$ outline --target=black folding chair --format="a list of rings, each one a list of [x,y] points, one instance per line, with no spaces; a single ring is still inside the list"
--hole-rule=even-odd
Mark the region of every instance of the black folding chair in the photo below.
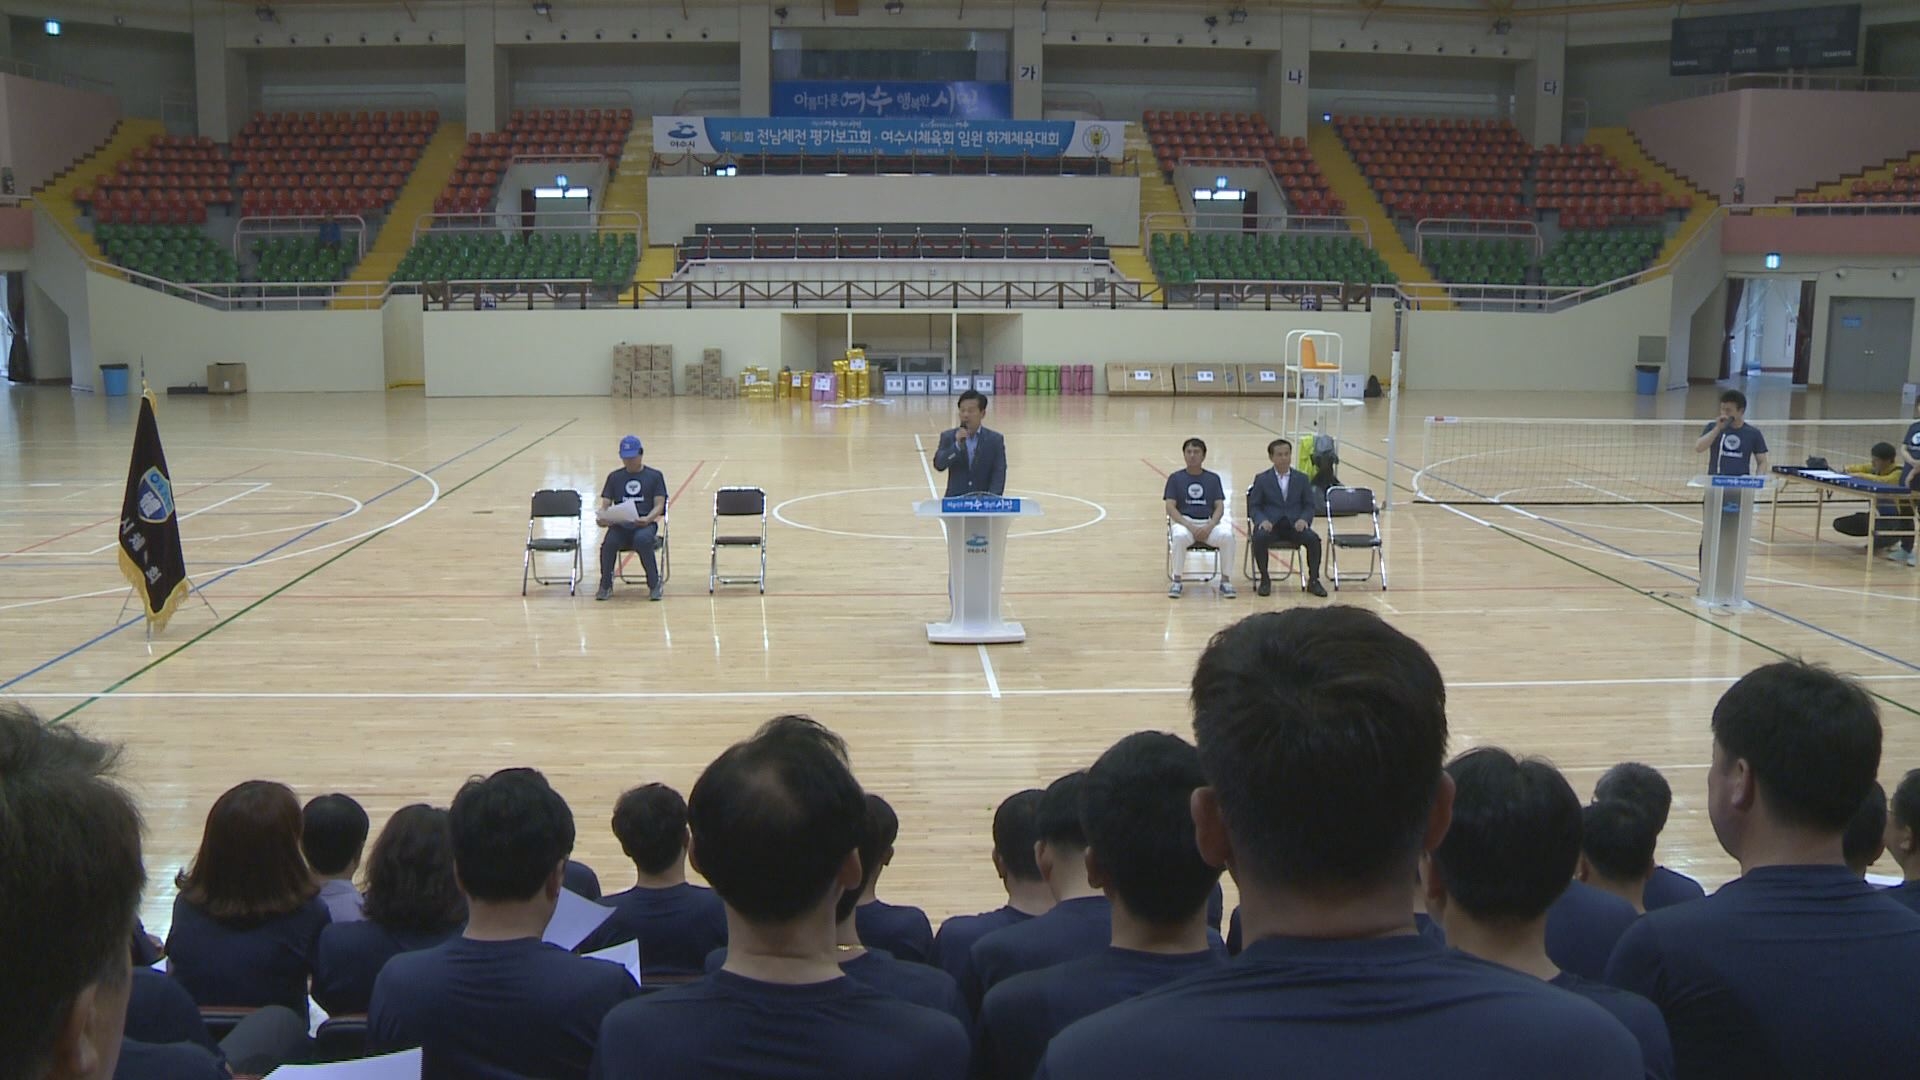
[[[368,1017],[364,1014],[344,1014],[330,1017],[321,1023],[315,1034],[314,1052],[316,1062],[330,1062],[352,1060],[368,1056]]]
[[[660,584],[664,586],[670,580],[671,570],[669,527],[670,513],[659,520],[654,546],[660,577]],[[633,560],[633,553],[625,552],[621,556],[618,566],[618,576],[625,585],[644,584],[644,575],[637,581],[629,573],[628,569]]]
[[[747,486],[731,486],[718,489],[715,493],[712,544],[710,550],[709,593],[713,593],[718,585],[755,584],[763,595],[766,581],[767,531],[766,494],[761,488]],[[759,557],[758,575],[721,575],[718,565],[718,552],[723,548],[746,548],[757,548]],[[756,517],[758,527],[756,532],[722,533],[722,519],[737,520]]]
[[[1326,496],[1330,581],[1337,592],[1342,582],[1363,582],[1370,581],[1377,565],[1382,591],[1387,590],[1387,574],[1378,511],[1373,491],[1366,488],[1338,486],[1327,489]],[[1365,573],[1342,576],[1339,566],[1339,553],[1344,549],[1369,551],[1369,564]],[[1364,518],[1369,527],[1365,529],[1352,528],[1342,531],[1342,526],[1355,524]]]
[[[533,493],[523,564],[523,597],[527,594],[529,579],[544,586],[562,583],[560,578],[543,578],[537,566],[537,556],[557,554],[571,555],[570,577],[566,581],[571,596],[577,591],[577,585],[583,574],[582,549],[582,498],[576,490],[544,489]],[[570,523],[570,531],[564,530],[557,534],[543,532],[543,522],[564,521]]]

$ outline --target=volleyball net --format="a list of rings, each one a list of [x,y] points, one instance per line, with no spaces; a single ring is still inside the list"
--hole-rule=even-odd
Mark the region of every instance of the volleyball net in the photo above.
[[[1708,471],[1708,458],[1693,449],[1706,424],[1701,420],[1641,420],[1444,417],[1423,417],[1417,454],[1400,453],[1419,500],[1455,504],[1674,504],[1699,502],[1700,490],[1689,488],[1689,481]],[[1770,464],[1804,464],[1808,457],[1824,457],[1834,469],[1869,461],[1871,447],[1878,442],[1898,443],[1909,420],[1776,420],[1755,422],[1768,443]]]

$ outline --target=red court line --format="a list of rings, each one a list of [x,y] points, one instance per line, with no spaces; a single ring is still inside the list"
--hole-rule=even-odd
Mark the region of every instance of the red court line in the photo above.
[[[679,487],[668,500],[669,509],[678,500],[680,496],[691,483],[695,476],[706,464],[706,460],[701,460],[691,469]]]
[[[88,523],[63,533],[42,540],[12,552],[13,555],[23,554],[98,526],[119,521],[118,515]],[[220,480],[201,484],[189,489],[185,494],[192,494],[216,484],[227,482],[265,467],[265,463],[261,463]]]

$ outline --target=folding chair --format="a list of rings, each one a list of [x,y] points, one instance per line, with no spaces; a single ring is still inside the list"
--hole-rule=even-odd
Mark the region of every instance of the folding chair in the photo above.
[[[1370,580],[1377,564],[1382,591],[1387,589],[1387,574],[1377,506],[1373,492],[1366,488],[1338,486],[1327,489],[1326,497],[1330,582],[1337,592],[1342,582],[1362,582]],[[1369,564],[1366,573],[1342,577],[1338,564],[1338,554],[1341,549],[1363,549],[1369,551]],[[1355,524],[1358,518],[1365,518],[1369,528],[1340,531],[1341,523]]]
[[[529,524],[523,562],[523,582],[522,595],[526,596],[529,579],[544,586],[559,584],[559,578],[548,579],[533,571],[538,554],[567,554],[571,556],[571,569],[568,581],[570,595],[575,595],[579,580],[583,577],[582,546],[582,498],[576,490],[542,489],[534,493],[531,500]],[[554,535],[540,532],[542,521],[570,521],[572,531]]]
[[[715,492],[712,545],[710,549],[709,593],[713,593],[717,585],[756,584],[761,594],[765,593],[767,529],[766,494],[761,488],[747,486],[722,487]],[[718,570],[718,551],[724,547],[753,547],[759,550],[759,571],[757,576],[723,576]],[[740,533],[722,534],[721,529],[722,518],[758,518],[758,533]]]
[[[1284,581],[1297,576],[1299,580],[1298,588],[1305,592],[1306,578],[1301,561],[1303,549],[1298,542],[1276,540],[1269,545],[1271,551],[1285,551],[1288,558],[1276,574],[1270,571],[1272,580]],[[1254,525],[1249,518],[1246,523],[1247,540],[1243,560],[1243,573],[1246,580],[1251,583],[1257,582],[1259,576],[1253,552]]]
[[[1220,566],[1218,549],[1210,544],[1198,542],[1191,543],[1186,549],[1185,557],[1178,566],[1174,560],[1174,547],[1170,527],[1167,531],[1167,576],[1170,583],[1206,583],[1214,581],[1221,576],[1222,570]],[[1190,569],[1191,559],[1195,555],[1204,556],[1204,569],[1196,572]]]
[[[343,1014],[330,1017],[321,1023],[315,1034],[314,1048],[316,1061],[329,1062],[350,1060],[367,1057],[368,1017],[364,1014]]]
[[[657,564],[660,575],[660,583],[663,587],[670,580],[671,570],[669,530],[670,513],[659,521],[654,545]],[[624,585],[645,584],[644,573],[637,581],[628,573],[628,568],[634,557],[634,552],[622,552],[617,569],[618,576]]]

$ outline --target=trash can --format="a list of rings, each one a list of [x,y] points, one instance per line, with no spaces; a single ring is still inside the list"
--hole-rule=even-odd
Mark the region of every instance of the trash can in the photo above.
[[[127,396],[129,387],[129,364],[105,364],[100,366],[103,392],[106,396],[117,397]]]
[[[1637,394],[1641,396],[1654,396],[1658,391],[1658,381],[1661,368],[1657,365],[1639,364],[1636,367],[1636,384]]]

